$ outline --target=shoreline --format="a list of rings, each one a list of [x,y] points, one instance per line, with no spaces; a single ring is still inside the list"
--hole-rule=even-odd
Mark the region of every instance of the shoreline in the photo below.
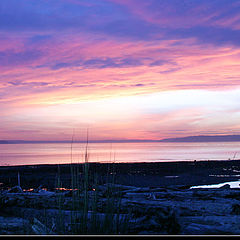
[[[0,222],[0,232],[6,235],[10,234],[33,235],[57,235],[106,234],[112,233],[120,235],[219,235],[233,235],[240,234],[240,227],[236,224],[240,219],[239,188],[231,188],[227,183],[218,188],[210,189],[191,189],[191,186],[212,183],[227,182],[240,179],[240,160],[227,161],[203,161],[164,163],[127,163],[111,164],[89,163],[89,174],[84,173],[84,164],[44,165],[34,165],[7,167],[0,167],[0,199],[2,204]]]
[[[117,183],[125,185],[130,185],[138,187],[174,187],[178,186],[187,187],[210,184],[216,184],[231,181],[237,181],[240,177],[240,160],[206,160],[202,161],[192,161],[170,162],[160,162],[124,163],[97,163],[89,162],[89,175],[90,177],[96,174],[100,177],[103,182],[106,180],[107,175],[114,175]],[[77,167],[79,172],[80,178],[83,177],[83,169],[84,163],[74,164],[50,164],[28,165],[4,166],[0,166],[0,182],[4,186],[12,186],[17,185],[18,177],[17,178],[19,172],[20,176],[22,187],[38,187],[39,185],[43,185],[49,188],[53,188],[55,184],[57,174],[61,179],[64,187],[69,187],[71,179],[71,167]]]
[[[150,162],[151,161],[147,161],[137,162],[139,161],[131,162],[121,162],[115,161],[109,162],[111,161],[99,162],[89,161],[88,164],[173,164],[184,163],[189,164],[187,163],[193,164],[191,163],[196,163],[219,162],[239,162],[240,164],[240,159],[232,159],[228,158],[230,159],[218,159],[212,160],[214,159],[194,160],[196,159],[188,160],[179,160],[161,161],[163,160],[156,161],[158,160],[154,161]],[[76,162],[70,163],[72,162],[67,162],[65,163],[52,163],[46,164],[48,163],[30,164],[10,165],[0,165],[0,168],[5,167],[27,167],[36,166],[36,167],[40,166],[44,166],[71,165],[81,165],[85,163],[86,162]]]

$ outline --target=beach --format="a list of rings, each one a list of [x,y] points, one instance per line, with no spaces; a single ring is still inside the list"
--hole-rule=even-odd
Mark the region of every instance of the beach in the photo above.
[[[106,181],[107,175],[115,175],[115,181],[119,184],[141,187],[153,187],[180,186],[193,186],[198,185],[213,184],[230,181],[235,181],[239,179],[240,167],[240,160],[227,160],[225,161],[197,161],[175,162],[138,163],[88,163],[89,167],[89,176],[93,176],[94,174],[98,174],[102,182]],[[84,164],[60,164],[62,165],[52,164],[47,165],[42,165],[10,166],[0,166],[0,182],[3,183],[1,187],[12,187],[17,185],[18,177],[18,173],[20,174],[21,184],[22,188],[34,188],[42,185],[47,188],[55,188],[56,176],[59,175],[62,181],[63,186],[69,188],[71,184],[71,167],[78,167],[80,177],[83,176],[83,168]]]
[[[53,165],[6,166],[0,167],[1,185],[0,199],[1,203],[0,231],[2,235],[93,235],[210,235],[240,235],[240,227],[237,223],[240,219],[240,189],[224,183],[239,180],[240,160],[228,161],[200,161],[184,162],[104,164],[96,163]],[[222,187],[204,188],[192,188],[193,186],[222,183]]]

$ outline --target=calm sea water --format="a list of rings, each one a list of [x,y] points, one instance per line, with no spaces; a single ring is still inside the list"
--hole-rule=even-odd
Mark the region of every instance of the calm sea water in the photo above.
[[[180,161],[207,160],[215,160],[240,159],[240,142],[229,142],[195,143],[153,143],[90,143],[88,147],[89,155],[89,162],[157,162]],[[46,144],[0,144],[0,166],[13,165],[47,164],[80,163],[84,161],[84,156],[86,144],[82,143],[74,143],[71,150],[71,144],[67,143],[50,143]]]

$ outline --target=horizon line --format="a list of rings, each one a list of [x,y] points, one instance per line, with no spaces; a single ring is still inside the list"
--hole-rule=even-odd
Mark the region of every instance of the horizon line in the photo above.
[[[17,140],[19,139],[11,140],[0,140],[0,143],[5,144],[3,143],[10,144],[31,143],[87,143],[85,142],[94,143],[114,143],[135,142],[197,142],[201,141],[200,142],[217,141],[240,141],[240,136],[239,134],[231,135],[224,135],[220,134],[222,135],[197,135],[193,136],[177,137],[173,138],[153,139],[112,139],[98,140],[100,139],[94,140],[78,140],[74,141],[70,140]]]

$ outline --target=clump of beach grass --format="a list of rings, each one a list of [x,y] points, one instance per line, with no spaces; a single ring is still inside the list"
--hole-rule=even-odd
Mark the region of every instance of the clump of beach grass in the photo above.
[[[127,234],[128,229],[128,217],[124,216],[124,217],[120,214],[121,204],[121,198],[120,189],[114,188],[115,176],[114,165],[113,169],[107,168],[106,189],[104,206],[101,206],[101,211],[98,209],[102,202],[99,196],[100,191],[99,178],[97,171],[96,171],[90,176],[89,168],[90,168],[89,162],[88,141],[88,134],[87,139],[84,156],[84,161],[82,165],[82,171],[83,175],[80,180],[80,164],[72,164],[72,159],[73,139],[72,137],[71,150],[71,181],[72,199],[70,229],[66,230],[63,213],[64,205],[64,200],[60,195],[58,203],[59,212],[56,230],[57,234],[65,234],[67,232],[74,235],[111,234]],[[63,187],[60,178],[60,168],[59,171],[57,183],[58,187]],[[91,181],[91,189],[90,186],[90,179]]]

